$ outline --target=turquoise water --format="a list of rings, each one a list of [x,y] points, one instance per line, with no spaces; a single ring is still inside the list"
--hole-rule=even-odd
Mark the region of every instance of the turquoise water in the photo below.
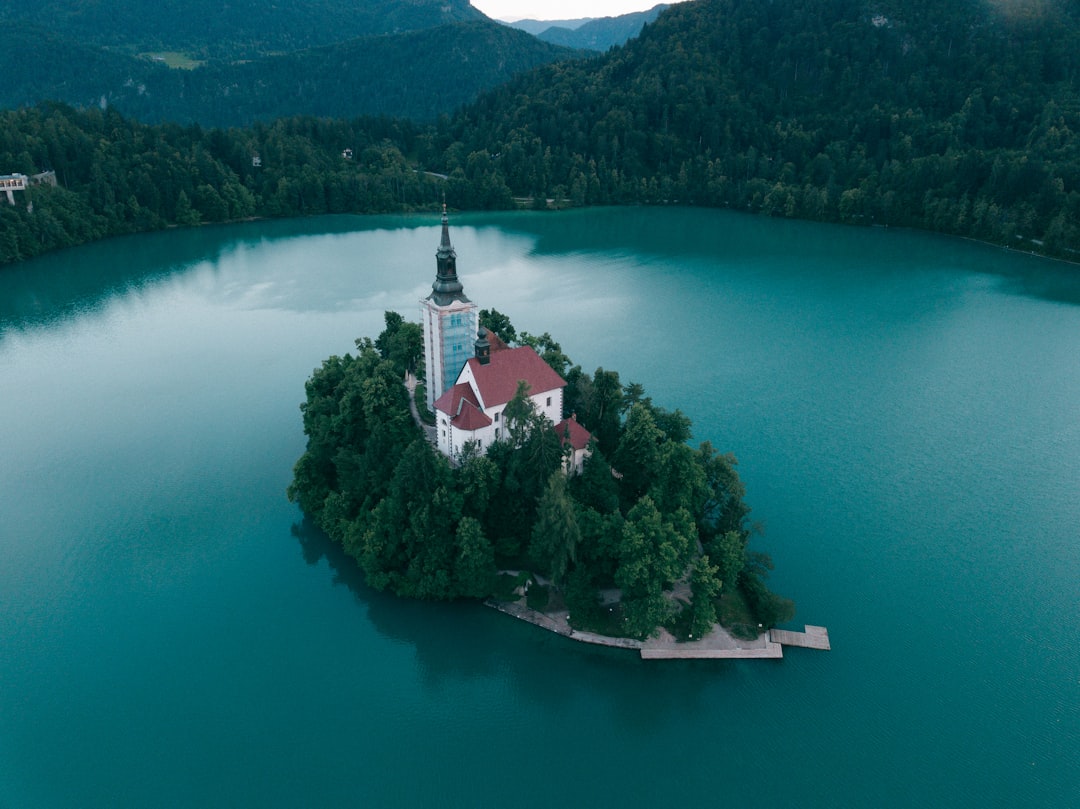
[[[343,217],[201,229],[108,241],[0,272],[0,807],[227,806],[643,806],[652,804],[806,806],[1075,806],[1080,787],[1080,269],[982,246],[913,232],[846,229],[709,211],[630,209],[454,218],[451,231],[467,295],[533,333],[550,331],[584,368],[611,367],[695,421],[695,437],[736,453],[777,589],[797,601],[797,622],[828,625],[834,651],[789,650],[783,661],[645,663],[625,653],[570,644],[478,606],[409,603],[366,590],[350,562],[308,527],[282,494],[303,444],[298,407],[306,377],[321,360],[380,330],[386,308],[413,318],[434,276],[437,218]]]

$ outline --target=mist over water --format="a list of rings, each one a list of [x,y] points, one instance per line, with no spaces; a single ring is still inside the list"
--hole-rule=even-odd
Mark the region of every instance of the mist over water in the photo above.
[[[0,270],[0,807],[398,805],[486,806],[647,805],[662,803],[792,806],[1069,806],[1080,792],[1080,277],[1078,268],[929,234],[822,226],[700,210],[637,208],[451,217],[451,234],[466,295],[509,315],[519,331],[550,332],[584,369],[610,368],[693,420],[695,437],[736,453],[760,535],[753,542],[774,557],[773,587],[797,602],[796,622],[828,625],[834,651],[789,650],[783,661],[648,661],[555,638],[476,605],[413,603],[370,591],[342,551],[309,527],[283,494],[304,444],[299,409],[308,375],[326,357],[380,332],[386,308],[414,319],[433,279],[438,217],[337,217],[207,228],[112,240]]]

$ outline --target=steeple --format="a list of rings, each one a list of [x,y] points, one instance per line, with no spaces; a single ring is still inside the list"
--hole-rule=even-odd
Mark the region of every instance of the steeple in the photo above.
[[[465,363],[474,356],[474,344],[478,328],[478,306],[465,296],[456,268],[456,254],[450,240],[448,217],[444,200],[441,239],[436,253],[437,273],[430,295],[420,301],[424,346],[427,404],[432,409],[435,400],[454,385]]]
[[[447,210],[444,201],[442,216],[442,231],[441,240],[436,254],[437,260],[437,274],[436,279],[432,286],[433,292],[427,298],[439,306],[447,306],[455,300],[468,303],[469,299],[463,294],[463,286],[458,278],[456,270],[456,254],[450,240]]]

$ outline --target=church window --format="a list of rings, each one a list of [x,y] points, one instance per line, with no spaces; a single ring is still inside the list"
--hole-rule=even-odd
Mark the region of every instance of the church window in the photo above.
[[[552,399],[551,397],[547,397],[546,402],[546,406],[550,407],[552,403]]]

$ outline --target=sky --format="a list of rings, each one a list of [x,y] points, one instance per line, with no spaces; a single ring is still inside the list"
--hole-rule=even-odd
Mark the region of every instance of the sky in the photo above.
[[[672,3],[680,0],[470,0],[472,5],[489,17],[511,22],[521,19],[556,20],[614,16],[639,11],[647,10],[662,2]]]

